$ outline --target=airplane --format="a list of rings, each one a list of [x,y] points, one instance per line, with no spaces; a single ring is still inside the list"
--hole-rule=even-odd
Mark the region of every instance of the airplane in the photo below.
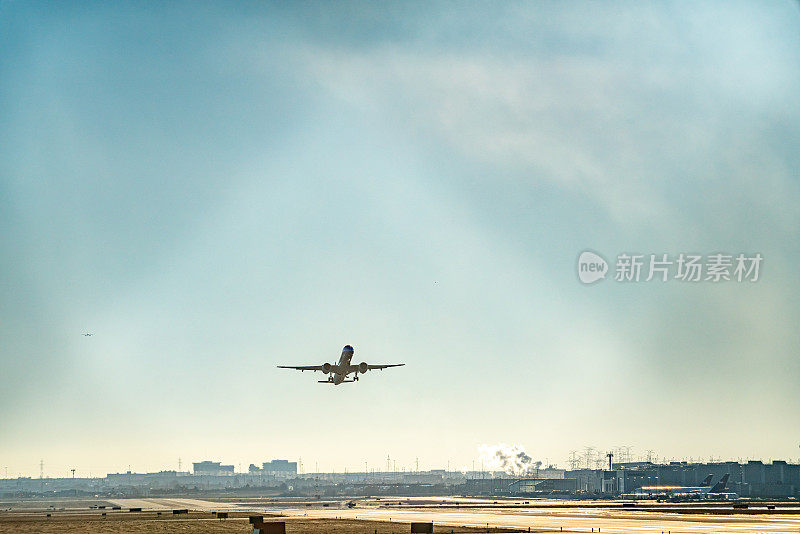
[[[699,486],[647,486],[639,488],[636,492],[622,495],[623,498],[640,499],[674,499],[678,500],[718,498],[729,494],[724,491],[729,478],[729,474],[725,474],[718,483],[711,486],[711,481],[714,475],[708,475]]]
[[[701,492],[692,492],[674,495],[670,500],[674,502],[683,502],[695,500],[732,500],[738,497],[736,494],[725,490],[729,479],[729,474],[725,474],[714,486],[701,488]]]
[[[730,475],[726,473],[721,479],[721,480],[714,485],[707,493],[722,493],[726,486]]]
[[[328,383],[336,385],[358,381],[359,380],[358,373],[363,374],[370,370],[383,369],[391,367],[396,367],[406,365],[404,364],[390,364],[370,365],[365,362],[353,366],[350,362],[354,353],[353,347],[347,344],[342,351],[338,364],[325,363],[321,365],[311,366],[276,366],[280,368],[292,369],[304,371],[320,371],[328,375],[328,379],[317,381],[320,383]],[[351,373],[355,373],[353,379],[348,380],[347,377]]]

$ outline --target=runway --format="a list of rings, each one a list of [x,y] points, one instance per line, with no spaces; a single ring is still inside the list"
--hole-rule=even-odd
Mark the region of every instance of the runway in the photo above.
[[[159,511],[177,509],[188,509],[194,511],[240,511],[249,510],[249,507],[243,507],[235,503],[196,499],[184,498],[125,498],[121,499],[108,499],[107,502],[125,509],[132,508],[140,508],[147,510]]]
[[[536,532],[597,532],[613,534],[657,533],[684,534],[707,534],[800,533],[800,514],[775,514],[725,515],[624,510],[601,502],[569,503],[569,507],[548,506],[547,502],[540,507],[493,507],[487,502],[467,502],[461,498],[462,506],[458,508],[417,507],[397,508],[374,502],[359,504],[354,508],[335,507],[338,503],[323,508],[320,502],[308,501],[293,503],[243,503],[183,498],[143,498],[139,499],[116,499],[108,501],[124,508],[139,507],[145,510],[162,510],[180,508],[199,511],[248,511],[256,513],[279,513],[290,518],[334,518],[400,522],[431,521],[435,524],[453,526],[516,528]]]
[[[639,533],[691,533],[740,534],[763,533],[796,533],[800,531],[800,516],[778,516],[762,515],[740,516],[708,516],[598,509],[560,511],[534,510],[488,510],[472,508],[463,510],[406,510],[371,508],[354,508],[337,510],[321,509],[302,510],[294,509],[281,509],[281,513],[290,516],[303,516],[319,518],[343,517],[341,518],[407,522],[416,521],[431,521],[440,525],[507,527],[526,529],[536,532],[588,532],[616,533],[620,534]]]

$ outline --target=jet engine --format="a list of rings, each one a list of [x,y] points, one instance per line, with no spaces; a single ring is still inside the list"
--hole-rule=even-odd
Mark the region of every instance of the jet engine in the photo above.
[[[369,369],[368,368],[368,364],[365,362],[361,362],[358,367],[358,372],[362,374],[366,373]]]
[[[331,364],[329,363],[324,363],[322,366],[322,372],[326,374],[330,373],[331,371]]]

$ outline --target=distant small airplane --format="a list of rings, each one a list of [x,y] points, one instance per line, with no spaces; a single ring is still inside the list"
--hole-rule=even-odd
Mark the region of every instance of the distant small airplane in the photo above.
[[[88,336],[92,336],[95,334],[91,333],[85,333],[81,335],[88,337]]]
[[[327,380],[317,381],[320,383],[330,383],[336,385],[358,381],[358,373],[363,374],[370,370],[382,369],[401,366],[406,364],[392,364],[370,365],[365,362],[355,365],[350,364],[354,351],[352,346],[346,345],[342,351],[338,364],[325,363],[321,365],[313,366],[276,366],[279,368],[284,368],[305,371],[320,371],[328,375]],[[349,380],[346,379],[350,373],[355,373],[353,379]]]

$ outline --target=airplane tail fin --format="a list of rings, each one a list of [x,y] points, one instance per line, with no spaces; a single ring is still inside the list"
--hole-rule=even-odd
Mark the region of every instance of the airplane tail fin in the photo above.
[[[713,474],[709,474],[703,481],[700,485],[700,487],[707,487],[711,485],[711,481],[713,478]]]
[[[728,480],[729,478],[729,474],[725,474],[718,483],[717,483],[711,488],[710,492],[714,493],[718,493],[723,492],[725,488]]]

